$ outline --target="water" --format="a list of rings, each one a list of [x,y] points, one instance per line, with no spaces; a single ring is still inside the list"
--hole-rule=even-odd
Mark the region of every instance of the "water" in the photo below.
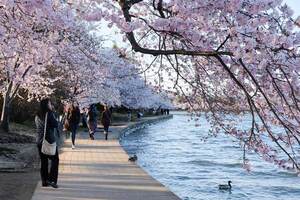
[[[203,119],[201,120],[202,126],[195,127],[194,122],[188,121],[190,117],[182,113],[175,113],[173,119],[168,120],[155,124],[151,125],[144,129],[136,131],[122,139],[121,143],[127,152],[138,156],[138,165],[184,200],[266,200],[272,199],[281,200],[300,200],[300,178],[296,174],[287,172],[279,169],[272,165],[263,161],[255,154],[247,155],[251,159],[252,169],[250,173],[241,167],[243,154],[238,142],[229,136],[219,136],[215,138],[211,138],[205,142],[201,141],[202,136],[208,132],[209,124]],[[226,184],[228,180],[232,181],[233,188],[231,192],[218,190],[218,184]]]

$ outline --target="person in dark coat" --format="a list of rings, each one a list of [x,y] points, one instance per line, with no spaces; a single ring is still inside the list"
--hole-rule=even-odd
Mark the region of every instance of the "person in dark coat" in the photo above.
[[[84,109],[82,112],[81,110],[81,119],[82,127],[87,128],[88,127],[87,122],[87,117]]]
[[[107,106],[104,106],[104,112],[103,110],[102,115],[101,122],[104,128],[105,140],[109,139],[108,138],[108,131],[111,120],[111,113]]]
[[[94,104],[90,105],[90,106],[87,111],[87,123],[89,131],[90,138],[93,140],[94,140],[94,133],[96,132],[97,126],[97,122],[98,112],[96,107],[95,104]]]
[[[37,131],[36,141],[40,158],[41,166],[40,173],[43,187],[52,186],[53,188],[57,188],[58,171],[59,161],[58,150],[56,149],[55,155],[51,156],[42,153],[41,151],[43,140],[46,115],[47,115],[46,130],[45,139],[50,143],[59,142],[58,126],[58,122],[55,117],[50,99],[43,99],[40,103],[40,107],[38,112],[35,118],[35,122]],[[50,174],[48,172],[48,161],[51,160]]]
[[[72,149],[75,149],[75,144],[76,134],[80,121],[80,110],[78,106],[74,104],[71,104],[68,110],[67,114],[67,118],[69,126],[70,132],[71,132],[72,144]]]

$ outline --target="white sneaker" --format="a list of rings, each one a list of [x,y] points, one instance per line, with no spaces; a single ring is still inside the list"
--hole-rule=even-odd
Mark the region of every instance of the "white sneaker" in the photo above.
[[[72,144],[72,149],[75,149],[75,145]]]

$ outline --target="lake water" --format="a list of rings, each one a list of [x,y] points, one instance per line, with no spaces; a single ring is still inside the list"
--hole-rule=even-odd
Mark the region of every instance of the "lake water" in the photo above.
[[[196,127],[194,122],[188,120],[191,118],[187,114],[180,112],[175,112],[173,119],[168,120],[157,123],[140,130],[135,131],[122,139],[121,144],[129,154],[135,154],[139,157],[137,164],[159,181],[184,200],[269,200],[273,199],[280,200],[300,200],[300,178],[296,174],[284,171],[262,160],[255,154],[249,154],[248,157],[251,161],[252,169],[249,173],[242,168],[243,154],[238,142],[229,136],[222,135],[215,138],[211,138],[204,142],[200,139],[208,133],[209,125],[203,118],[200,127]],[[226,184],[228,180],[232,181],[233,188],[231,192],[218,190],[218,184]]]

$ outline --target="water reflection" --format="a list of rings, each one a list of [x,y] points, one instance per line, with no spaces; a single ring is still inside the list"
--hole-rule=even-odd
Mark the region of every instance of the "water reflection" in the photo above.
[[[209,200],[246,200],[250,199],[257,200],[280,199],[289,200],[300,200],[300,178],[296,175],[276,168],[272,165],[263,161],[255,154],[250,154],[251,163],[253,168],[250,174],[241,168],[243,155],[238,142],[228,136],[224,135],[212,138],[204,142],[201,139],[203,135],[208,133],[209,125],[204,119],[200,120],[203,126],[195,127],[192,121],[189,122],[189,116],[180,113],[174,115],[174,118],[169,120],[152,125],[144,129],[133,132],[121,141],[121,143],[129,154],[135,154],[139,157],[138,164],[154,177],[183,199],[190,200],[198,200],[202,199]],[[231,192],[218,190],[218,184],[226,182],[231,179],[233,183],[233,188]],[[244,126],[248,125],[247,120],[244,120]]]

